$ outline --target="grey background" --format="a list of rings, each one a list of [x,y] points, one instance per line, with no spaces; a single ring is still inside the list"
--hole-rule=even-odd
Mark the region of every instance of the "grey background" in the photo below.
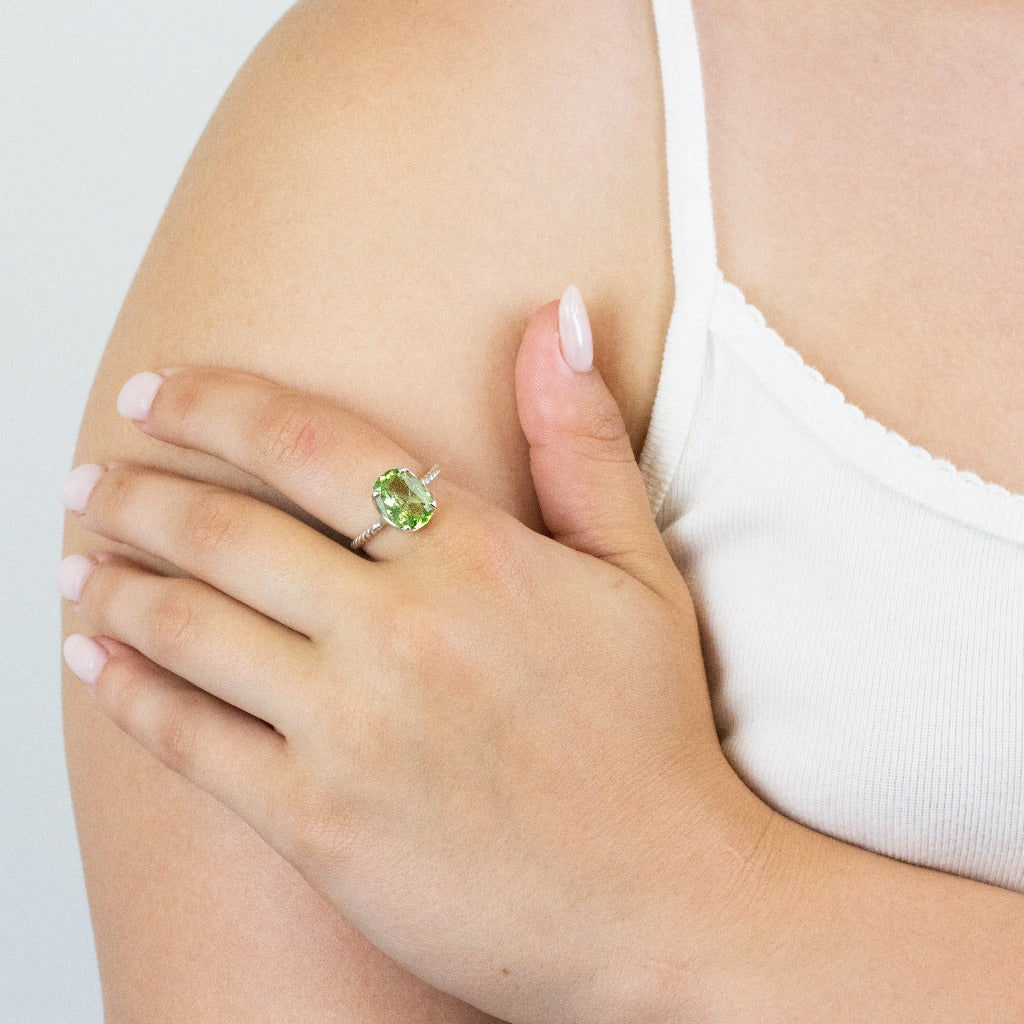
[[[54,579],[61,553],[64,512],[59,491],[70,468],[80,420],[93,375],[126,292],[184,163],[228,83],[260,38],[291,4],[278,0],[204,0],[203,4],[148,0],[132,4],[102,0],[82,4],[8,0],[0,14],[0,522],[3,573],[0,585],[0,662],[3,666],[0,753],[0,1024],[98,1024],[102,1019],[99,982],[64,761],[60,700],[60,599]]]

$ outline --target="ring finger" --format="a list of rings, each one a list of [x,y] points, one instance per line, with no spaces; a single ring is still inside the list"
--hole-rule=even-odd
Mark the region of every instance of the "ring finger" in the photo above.
[[[372,566],[280,508],[232,490],[141,465],[118,463],[106,468],[87,463],[74,472],[99,474],[77,515],[85,528],[155,555],[298,632],[317,640],[328,634],[346,608],[369,599],[376,582]]]

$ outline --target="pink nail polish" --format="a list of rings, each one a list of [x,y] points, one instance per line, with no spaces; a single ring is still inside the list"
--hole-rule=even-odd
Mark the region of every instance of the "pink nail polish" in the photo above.
[[[77,512],[81,512],[85,510],[89,497],[95,485],[105,471],[104,467],[98,464],[84,463],[73,469],[64,483],[61,494],[61,501],[66,509]]]
[[[90,686],[94,685],[108,658],[107,652],[91,638],[81,634],[74,633],[68,635],[64,642],[63,649],[64,658],[71,669],[81,680]]]
[[[120,415],[131,420],[144,420],[148,415],[152,402],[164,379],[160,374],[150,371],[143,371],[129,378],[122,387],[117,399],[117,408]]]
[[[57,582],[58,588],[63,597],[74,602],[78,601],[87,578],[96,565],[95,561],[89,557],[77,554],[71,554],[62,559],[58,567],[57,576]]]
[[[580,291],[575,284],[569,284],[565,290],[560,300],[558,312],[560,341],[562,355],[568,365],[577,372],[590,371],[593,359],[592,331]]]

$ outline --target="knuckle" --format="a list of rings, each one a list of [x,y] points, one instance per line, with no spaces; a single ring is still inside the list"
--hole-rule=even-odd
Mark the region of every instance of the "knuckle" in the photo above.
[[[433,651],[436,655],[440,631],[439,626],[441,612],[437,605],[439,600],[436,595],[424,595],[414,587],[407,589],[398,584],[390,591],[386,601],[370,603],[361,610],[359,628],[367,640],[368,654],[380,675],[401,684],[415,678]],[[347,723],[362,714],[358,708],[346,707]]]
[[[95,489],[102,505],[104,522],[112,522],[126,515],[130,515],[133,501],[137,492],[140,476],[140,470],[131,464],[123,464],[109,468],[104,474]],[[93,505],[93,498],[88,504]]]
[[[84,584],[77,604],[79,614],[96,626],[107,627],[112,626],[114,605],[119,588],[120,575],[117,570],[117,566],[109,563],[99,562],[90,572]]]
[[[612,404],[607,407],[596,409],[589,414],[585,423],[574,428],[572,435],[572,440],[579,453],[591,459],[607,462],[633,462],[635,458],[621,413],[616,405]]]
[[[201,408],[204,394],[208,392],[208,386],[193,369],[188,372],[169,376],[160,389],[160,400],[162,408],[166,408],[175,421],[186,424],[201,414]]]
[[[514,593],[527,594],[532,576],[528,562],[528,554],[521,531],[499,517],[488,516],[484,518],[473,518],[462,524],[454,533],[455,552],[452,561],[473,582],[482,584],[489,588]]]
[[[264,460],[272,465],[286,467],[301,467],[309,463],[321,449],[324,430],[322,418],[308,397],[279,394],[270,399],[256,423],[257,435],[255,439],[256,448]]]
[[[381,784],[391,772],[399,754],[399,738],[396,733],[396,724],[392,717],[379,710],[364,710],[349,726],[351,741],[348,753],[351,768],[356,779],[372,779]]]
[[[384,641],[390,661],[393,667],[403,674],[414,672],[436,647],[441,634],[439,609],[434,601],[406,592],[401,596],[397,596],[393,599],[391,608],[378,626],[378,636]]]
[[[626,436],[625,424],[619,408],[614,402],[600,403],[597,408],[593,409],[588,416],[585,425],[584,435],[600,441],[611,442],[617,441]]]
[[[336,785],[325,785],[318,780],[303,778],[293,782],[288,788],[287,799],[278,805],[285,835],[282,839],[292,859],[303,866],[322,864],[334,871],[344,867],[352,853],[356,830],[353,803],[338,793]]]
[[[204,766],[200,764],[204,751],[197,728],[196,712],[188,701],[171,698],[161,689],[151,685],[154,666],[136,652],[111,654],[94,683],[94,697],[109,718],[124,732],[135,739],[171,769],[187,777],[193,776]]]
[[[190,715],[177,706],[166,707],[155,713],[153,719],[149,724],[151,749],[155,755],[169,767],[180,774],[188,775],[194,768],[198,747],[194,725]]]
[[[181,542],[184,550],[204,555],[216,554],[233,543],[238,519],[237,510],[230,505],[223,494],[216,490],[211,490],[199,497],[184,514],[181,526]]]
[[[129,660],[120,655],[109,656],[94,684],[94,694],[107,713],[122,730],[132,735],[136,734],[137,705],[139,689]]]
[[[165,584],[162,592],[155,601],[152,610],[152,616],[150,644],[158,657],[165,656],[197,643],[200,620],[197,613],[195,592],[189,581],[182,579],[171,581]]]

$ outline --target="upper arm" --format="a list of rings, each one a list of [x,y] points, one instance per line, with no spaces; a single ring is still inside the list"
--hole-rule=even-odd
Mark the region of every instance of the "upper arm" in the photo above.
[[[281,495],[233,466],[150,439],[115,413],[117,389],[133,372],[186,362],[234,366],[333,397],[380,427],[400,444],[535,528],[542,528],[516,413],[513,368],[522,330],[530,314],[575,280],[589,303],[600,368],[622,407],[637,451],[644,437],[672,294],[661,186],[661,111],[656,82],[636,81],[607,10],[590,30],[593,68],[577,51],[566,61],[565,35],[585,29],[590,5],[483,5],[470,0],[389,3],[300,2],[274,27],[238,73],[189,159],[120,311],[90,392],[73,461],[134,460],[239,488],[300,514]],[[347,1024],[488,1018],[422,983],[374,948],[238,817],[164,766],[106,719],[65,666],[63,696],[67,761],[109,1022],[345,1020]],[[67,516],[64,553],[109,548],[157,565],[141,553],[88,532]],[[637,23],[639,4],[623,3],[619,12],[636,52],[654,54],[650,22]],[[65,601],[62,632],[91,632]]]

